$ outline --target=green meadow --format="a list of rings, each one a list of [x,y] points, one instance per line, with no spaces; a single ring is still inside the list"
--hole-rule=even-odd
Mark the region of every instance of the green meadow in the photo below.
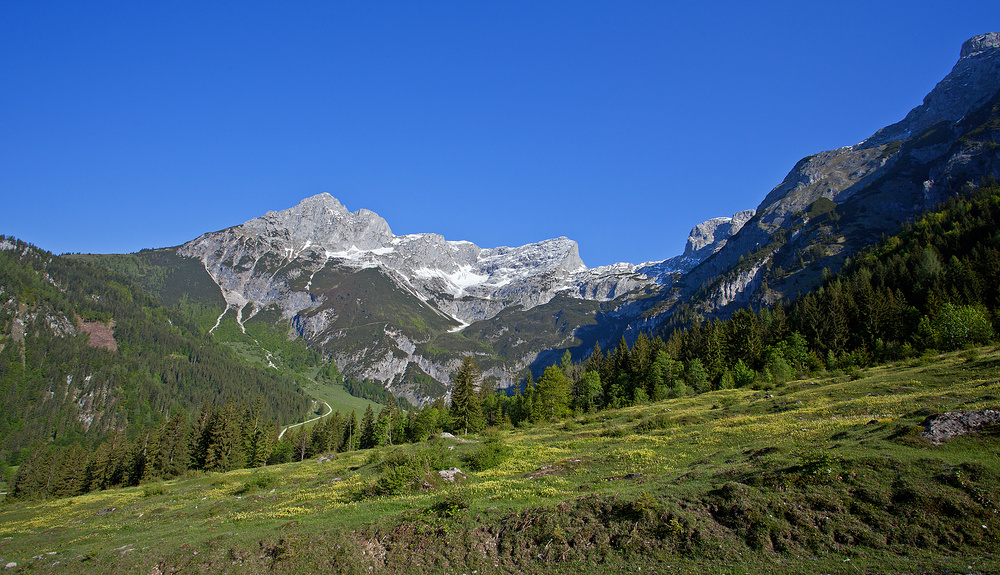
[[[922,437],[921,421],[933,413],[1000,408],[1000,348],[990,347],[918,358],[857,372],[794,381],[771,389],[732,389],[578,416],[549,425],[485,431],[481,434],[337,454],[333,457],[221,474],[196,472],[175,480],[57,500],[9,502],[0,507],[0,566],[16,562],[13,572],[51,573],[570,573],[980,573],[1000,571],[1000,429],[988,428],[935,445]],[[462,471],[452,483],[437,472],[455,467]]]

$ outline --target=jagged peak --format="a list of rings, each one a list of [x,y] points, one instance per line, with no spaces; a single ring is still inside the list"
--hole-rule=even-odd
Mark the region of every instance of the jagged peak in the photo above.
[[[959,59],[950,73],[935,86],[925,97],[922,104],[912,109],[903,120],[881,129],[856,147],[863,148],[882,145],[894,140],[904,140],[917,135],[937,122],[944,121],[956,122],[989,100],[1000,88],[1000,31],[973,37],[963,43]]]
[[[977,55],[987,50],[1000,48],[1000,32],[993,32],[976,36],[964,42],[961,49],[960,58],[964,58]]]
[[[707,220],[693,227],[689,234],[685,247],[684,256],[690,257],[700,254],[703,258],[708,256],[700,253],[707,247],[712,254],[721,247],[720,243],[725,241],[740,230],[756,213],[753,209],[738,211],[731,217],[718,217]]]

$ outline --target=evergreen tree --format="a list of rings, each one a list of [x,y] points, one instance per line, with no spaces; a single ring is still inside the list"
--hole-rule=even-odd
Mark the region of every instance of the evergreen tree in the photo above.
[[[225,471],[244,468],[245,460],[243,430],[241,424],[241,417],[237,404],[230,402],[221,409],[215,411],[214,416],[209,424],[207,434],[208,438],[205,459],[204,470]]]
[[[556,366],[549,366],[544,372],[537,386],[537,400],[542,417],[549,420],[554,420],[569,414],[570,389],[570,383],[562,371]]]
[[[375,417],[371,404],[368,404],[363,416],[361,423],[361,432],[359,440],[359,448],[364,449],[368,449],[377,446],[376,438]]]
[[[191,429],[187,421],[187,415],[180,409],[164,422],[159,429],[151,451],[151,465],[157,474],[165,478],[174,478],[186,471],[190,465]]]
[[[342,442],[340,451],[352,451],[357,448],[359,439],[358,422],[355,409],[354,411],[353,409],[350,415],[346,420],[342,433]]]
[[[375,429],[374,438],[376,446],[387,445],[393,445],[393,439],[394,421],[397,417],[391,403],[383,407],[380,411],[377,419],[375,423]]]
[[[89,456],[80,444],[74,444],[61,453],[56,482],[51,486],[50,493],[56,497],[70,497],[82,494],[85,490],[86,467]]]
[[[590,411],[600,407],[603,394],[603,386],[598,372],[592,370],[586,372],[582,378],[574,385],[576,404],[578,408],[584,411]]]
[[[598,342],[595,342],[593,349],[585,364],[585,371],[594,371],[601,374],[605,357]]]
[[[455,430],[460,430],[464,433],[478,430],[482,427],[483,419],[480,397],[477,391],[480,382],[481,374],[472,356],[465,356],[454,378],[454,387],[451,408],[452,425]]]
[[[254,428],[248,430],[247,434],[246,451],[246,465],[253,468],[264,466],[270,458],[271,454],[274,449],[276,444],[278,431],[276,422],[272,419],[265,422],[257,424]]]

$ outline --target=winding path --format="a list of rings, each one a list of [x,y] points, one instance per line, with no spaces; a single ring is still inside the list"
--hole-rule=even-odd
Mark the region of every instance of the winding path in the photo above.
[[[304,425],[323,418],[331,414],[333,410],[331,406],[327,402],[323,400],[316,400],[325,405],[328,411],[324,414],[300,423],[290,425],[284,428],[279,435],[278,440],[281,440],[285,432],[292,428]]]

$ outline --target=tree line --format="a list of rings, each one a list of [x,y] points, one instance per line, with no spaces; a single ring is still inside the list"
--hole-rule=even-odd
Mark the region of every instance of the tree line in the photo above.
[[[278,434],[277,422],[266,417],[263,397],[259,397],[253,404],[230,402],[218,407],[206,403],[192,422],[183,410],[176,412],[154,428],[149,428],[130,437],[126,433],[116,432],[103,441],[93,444],[76,442],[70,445],[39,445],[22,461],[12,481],[10,496],[15,499],[30,498],[68,497],[108,488],[133,486],[152,481],[175,478],[191,470],[222,471],[262,466],[271,461]]]

